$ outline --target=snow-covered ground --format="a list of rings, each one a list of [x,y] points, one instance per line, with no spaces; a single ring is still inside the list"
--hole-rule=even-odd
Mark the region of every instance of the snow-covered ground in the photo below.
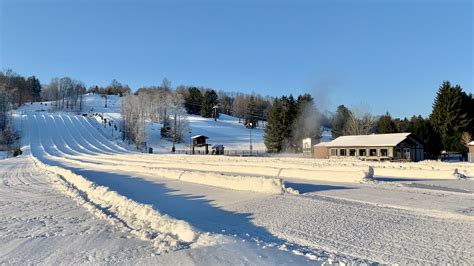
[[[298,264],[328,262],[368,263],[373,262],[407,264],[474,264],[474,189],[474,165],[465,163],[454,164],[434,162],[408,163],[386,163],[277,157],[261,158],[133,153],[109,140],[108,135],[96,129],[94,120],[67,114],[51,114],[29,110],[29,115],[16,116],[16,125],[22,127],[27,140],[23,142],[24,156],[0,162],[0,243],[0,263],[142,263],[165,264]],[[368,169],[373,169],[373,179],[366,180]],[[252,186],[246,186],[245,180],[253,180]]]

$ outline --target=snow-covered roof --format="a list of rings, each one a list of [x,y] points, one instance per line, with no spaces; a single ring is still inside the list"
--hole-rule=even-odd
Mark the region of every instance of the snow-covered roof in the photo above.
[[[470,141],[472,142],[468,143],[469,146],[474,146],[474,141]]]
[[[343,136],[339,137],[332,141],[326,144],[325,146],[330,147],[352,147],[373,146],[371,147],[378,146],[395,146],[406,139],[411,133],[393,133],[389,134],[383,134],[361,135]]]
[[[202,135],[201,135],[196,135],[191,138],[193,139],[202,137],[207,138],[209,137]]]
[[[313,146],[321,147],[325,147],[332,142],[321,142]]]

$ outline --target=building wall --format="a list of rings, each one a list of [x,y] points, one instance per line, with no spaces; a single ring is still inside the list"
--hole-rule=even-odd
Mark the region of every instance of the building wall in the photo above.
[[[390,147],[386,146],[388,147],[332,147],[328,148],[328,155],[330,158],[347,157],[353,157],[373,159],[377,160],[382,159],[389,159],[393,157],[394,155],[394,147]],[[376,155],[374,156],[370,156],[370,150],[372,150],[373,149],[377,150],[376,151]],[[351,150],[355,150],[355,155],[351,155]],[[361,155],[360,150],[365,151],[365,155]],[[386,154],[382,156],[382,150],[386,150]],[[332,151],[336,149],[336,152]]]
[[[328,148],[326,147],[322,147],[314,146],[313,150],[315,158],[324,159],[328,158]]]
[[[474,163],[474,145],[471,145],[470,147],[469,145],[468,161],[472,163]]]

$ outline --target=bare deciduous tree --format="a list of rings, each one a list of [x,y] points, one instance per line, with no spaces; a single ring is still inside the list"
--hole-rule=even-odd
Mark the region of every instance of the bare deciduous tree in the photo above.
[[[368,106],[363,105],[359,105],[351,108],[349,114],[348,120],[343,131],[344,131],[344,135],[366,135],[370,134],[374,132],[374,128],[376,121],[375,117],[370,113]]]

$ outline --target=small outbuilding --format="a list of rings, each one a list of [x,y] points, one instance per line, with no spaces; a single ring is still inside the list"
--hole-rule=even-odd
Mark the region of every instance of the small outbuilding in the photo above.
[[[311,157],[313,153],[314,145],[320,142],[319,141],[319,140],[315,138],[306,138],[302,140],[302,147],[303,155],[306,157]]]
[[[315,145],[313,154],[315,158],[335,158],[354,157],[369,160],[395,160],[416,161],[420,161],[424,159],[424,147],[422,142],[411,133],[393,133],[391,134],[354,135],[352,136],[341,136],[330,142],[326,142]]]
[[[206,141],[208,138],[207,136],[201,135],[196,135],[191,138],[192,140],[192,154],[195,154],[195,148],[198,147],[205,147],[205,153],[203,154],[209,154],[209,147],[211,144],[206,143]]]
[[[468,145],[469,150],[468,153],[468,162],[474,163],[474,141],[471,141]]]
[[[214,145],[212,148],[212,154],[217,155],[224,155],[224,153],[225,147],[222,145]]]

